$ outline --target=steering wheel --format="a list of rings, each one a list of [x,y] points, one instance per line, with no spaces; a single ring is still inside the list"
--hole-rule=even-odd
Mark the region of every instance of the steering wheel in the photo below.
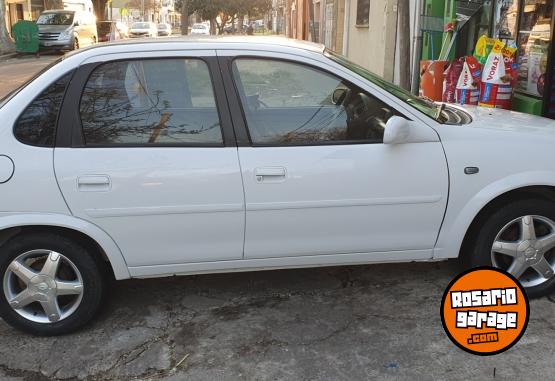
[[[392,111],[380,107],[378,103],[374,102],[368,95],[362,92],[354,93],[350,90],[343,103],[347,116],[347,133],[348,139],[369,139],[373,140],[382,138],[386,120],[390,119],[388,114]]]
[[[347,123],[352,123],[356,121],[363,121],[367,119],[367,115],[370,110],[370,98],[365,94],[361,92],[357,93],[353,93],[352,90],[348,90],[342,104],[344,106],[347,116]]]

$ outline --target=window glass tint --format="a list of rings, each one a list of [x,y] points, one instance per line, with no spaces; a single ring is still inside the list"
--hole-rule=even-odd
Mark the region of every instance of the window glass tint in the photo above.
[[[284,61],[245,58],[234,60],[234,75],[241,97],[251,139],[254,144],[304,144],[319,144],[360,141],[369,142],[382,142],[385,124],[395,111],[363,90],[332,75],[303,65]]]
[[[86,85],[81,99],[80,108],[84,139],[86,145],[157,144],[223,144],[219,117],[208,67],[203,61],[195,59],[162,59],[164,60],[124,61],[112,62],[98,67],[91,75]]]
[[[16,123],[14,131],[18,140],[26,144],[38,146],[50,147],[54,147],[57,118],[66,88],[71,76],[70,72],[52,84],[37,97],[25,110],[21,115]]]

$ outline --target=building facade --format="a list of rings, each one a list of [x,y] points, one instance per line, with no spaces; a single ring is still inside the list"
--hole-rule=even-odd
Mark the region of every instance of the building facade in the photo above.
[[[5,1],[6,5],[6,10],[5,21],[9,32],[11,33],[12,27],[17,21],[22,20],[36,20],[42,11],[46,10],[46,2],[43,0],[0,0],[1,1]]]
[[[398,2],[408,0],[287,0],[286,13],[286,33],[288,37],[307,40],[322,43],[329,49],[347,56],[351,60],[390,81],[397,82],[401,68],[397,59],[399,55],[398,47],[399,43],[398,28]],[[415,10],[415,0],[410,0],[411,12],[411,34],[408,38],[412,39],[414,35],[413,31]]]

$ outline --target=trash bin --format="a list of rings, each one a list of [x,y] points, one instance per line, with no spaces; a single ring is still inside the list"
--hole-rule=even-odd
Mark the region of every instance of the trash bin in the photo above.
[[[39,51],[39,44],[38,27],[35,22],[26,20],[20,20],[13,26],[12,30],[12,34],[14,37],[16,45],[16,53],[29,53],[38,55]]]

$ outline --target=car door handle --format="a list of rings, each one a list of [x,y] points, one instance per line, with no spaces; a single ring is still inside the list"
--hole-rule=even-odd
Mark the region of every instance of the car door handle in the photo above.
[[[87,175],[85,176],[80,176],[77,181],[78,190],[86,192],[87,191],[108,191],[111,187],[111,181],[109,176],[105,175]]]
[[[282,167],[261,167],[255,169],[254,173],[256,181],[260,183],[263,182],[281,182],[285,181],[286,175],[286,168]]]

